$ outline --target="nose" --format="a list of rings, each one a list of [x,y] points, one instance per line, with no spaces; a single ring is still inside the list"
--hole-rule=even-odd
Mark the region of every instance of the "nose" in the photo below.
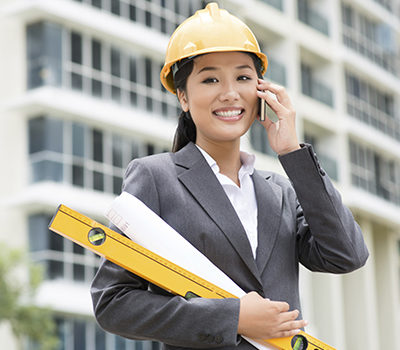
[[[219,99],[222,103],[223,102],[235,101],[239,99],[239,93],[235,87],[234,84],[231,83],[227,83],[223,85],[221,91],[219,95]]]

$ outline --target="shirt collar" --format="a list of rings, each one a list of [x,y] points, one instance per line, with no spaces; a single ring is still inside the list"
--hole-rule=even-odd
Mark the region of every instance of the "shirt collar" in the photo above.
[[[252,175],[254,171],[255,157],[255,155],[242,151],[240,151],[240,158],[242,165],[240,169],[238,175],[240,180],[244,175],[248,174]],[[217,174],[221,171],[215,160],[204,150],[199,146],[196,143],[196,146],[200,151],[203,155],[205,159],[215,174]]]

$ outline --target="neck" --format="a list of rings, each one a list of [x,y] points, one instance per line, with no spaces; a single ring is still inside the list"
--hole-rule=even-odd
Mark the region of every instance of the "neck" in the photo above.
[[[205,143],[200,141],[201,140],[196,140],[196,144],[208,153],[216,162],[219,168],[221,173],[229,177],[239,186],[238,173],[241,166],[240,153],[240,139],[234,141],[221,143],[221,142],[216,143],[210,142]]]

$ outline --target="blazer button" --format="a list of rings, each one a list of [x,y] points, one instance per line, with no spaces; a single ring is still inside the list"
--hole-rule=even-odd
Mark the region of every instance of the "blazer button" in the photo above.
[[[221,344],[223,341],[223,337],[219,334],[218,333],[215,337],[215,341],[217,344]]]
[[[199,334],[198,335],[198,340],[202,342],[205,342],[208,338],[208,334],[201,333]]]

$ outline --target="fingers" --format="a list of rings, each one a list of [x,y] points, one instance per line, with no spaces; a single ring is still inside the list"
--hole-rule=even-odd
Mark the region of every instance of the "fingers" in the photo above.
[[[276,97],[278,102],[286,108],[289,109],[293,109],[289,96],[287,93],[286,89],[282,86],[260,79],[258,79],[257,84],[257,89],[261,91],[261,92],[265,91],[269,91],[273,93]]]

